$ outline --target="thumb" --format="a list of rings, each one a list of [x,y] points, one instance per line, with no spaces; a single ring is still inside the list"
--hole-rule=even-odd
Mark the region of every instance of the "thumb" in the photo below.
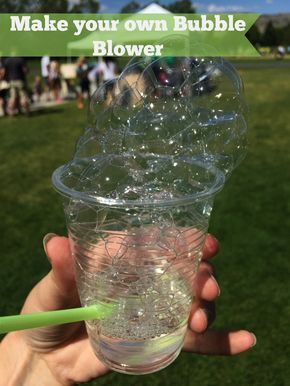
[[[52,267],[51,271],[33,288],[25,302],[22,312],[26,313],[33,312],[53,310],[72,307],[79,305],[79,300],[76,287],[75,279],[72,256],[70,250],[68,238],[49,234],[44,239],[44,248]]]
[[[46,240],[45,247],[45,251],[53,269],[32,289],[26,300],[21,313],[29,313],[70,308],[79,306],[79,300],[74,277],[73,262],[68,240],[66,237],[50,236],[49,240]],[[25,331],[25,339],[35,350],[46,351],[51,349],[70,339],[73,335],[80,327],[80,323],[72,323],[72,324],[38,328]]]
[[[52,266],[52,270],[51,272],[52,278],[59,290],[61,294],[66,295],[71,294],[71,292],[76,290],[75,280],[75,276],[73,264],[73,260],[69,244],[69,241],[67,237],[61,237],[53,234],[49,234],[44,237],[43,245],[46,255]]]

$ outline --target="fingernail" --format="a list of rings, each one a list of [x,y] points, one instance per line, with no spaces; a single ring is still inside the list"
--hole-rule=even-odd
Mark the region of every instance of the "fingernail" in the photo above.
[[[47,247],[46,249],[47,244],[53,237],[58,236],[54,233],[49,233],[45,235],[43,239],[43,247],[46,254],[47,255]],[[47,256],[48,260],[50,261],[49,257]]]
[[[221,292],[219,285],[215,277],[211,274],[211,277],[212,279],[216,284],[218,291],[218,295],[216,296],[220,296]]]
[[[251,333],[252,336],[254,341],[253,342],[252,346],[250,347],[254,347],[256,345],[257,341],[257,339],[254,333]]]

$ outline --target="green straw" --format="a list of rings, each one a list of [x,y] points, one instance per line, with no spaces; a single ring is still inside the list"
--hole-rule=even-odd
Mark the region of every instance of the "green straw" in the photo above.
[[[0,317],[0,334],[20,330],[29,329],[62,324],[82,321],[86,320],[101,319],[111,315],[114,305],[106,303],[102,305],[98,304],[85,307],[71,309],[34,313]]]

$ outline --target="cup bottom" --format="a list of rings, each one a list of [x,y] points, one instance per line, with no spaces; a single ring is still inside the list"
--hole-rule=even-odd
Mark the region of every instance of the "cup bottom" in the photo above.
[[[139,364],[138,366],[129,366],[114,362],[104,358],[99,358],[102,362],[112,370],[116,371],[117,372],[129,375],[143,375],[152,373],[157,372],[165,368],[171,364],[179,355],[182,347],[179,348],[179,349],[170,355],[166,358],[159,361],[153,363],[149,365],[149,364],[143,366]]]
[[[92,347],[97,357],[106,365],[111,369],[126,374],[146,374],[155,372],[164,368],[174,361],[179,354],[183,345],[187,327],[187,320],[184,320],[182,324],[176,329],[170,333],[148,339],[127,339],[114,336],[110,336],[100,333],[96,334],[96,327],[87,322],[87,330]]]

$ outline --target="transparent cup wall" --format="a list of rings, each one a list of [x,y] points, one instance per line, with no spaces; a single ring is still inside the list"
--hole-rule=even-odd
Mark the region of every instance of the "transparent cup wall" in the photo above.
[[[100,359],[117,371],[140,374],[156,371],[172,362],[181,349],[193,295],[193,282],[200,258],[214,197],[234,169],[244,157],[246,152],[247,111],[243,97],[243,87],[239,75],[229,63],[220,58],[161,58],[154,60],[146,58],[134,58],[124,69],[118,78],[100,85],[90,101],[88,126],[78,142],[72,160],[53,173],[53,185],[66,198],[65,209],[71,245],[75,259],[77,283],[82,304],[87,305],[97,302],[115,304],[113,314],[105,320],[87,322],[87,328],[93,348]]]
[[[110,367],[116,370],[131,373],[145,373],[158,370],[169,364],[180,353],[187,326],[187,322],[193,297],[194,279],[202,253],[213,197],[207,199],[173,206],[148,208],[144,207],[122,208],[99,205],[88,205],[82,202],[71,200],[66,210],[71,247],[75,261],[77,284],[82,306],[99,303],[106,304],[115,304],[112,315],[103,320],[87,321],[87,330],[96,355]]]

